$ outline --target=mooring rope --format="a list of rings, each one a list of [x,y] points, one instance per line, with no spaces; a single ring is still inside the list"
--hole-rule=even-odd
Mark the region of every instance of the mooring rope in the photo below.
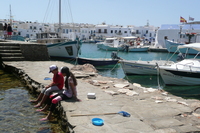
[[[112,71],[113,71],[118,64],[118,61],[113,68],[109,70]]]
[[[160,76],[159,70],[159,66],[156,62],[157,70],[157,77],[158,89],[161,90],[162,89],[160,85],[159,74]]]

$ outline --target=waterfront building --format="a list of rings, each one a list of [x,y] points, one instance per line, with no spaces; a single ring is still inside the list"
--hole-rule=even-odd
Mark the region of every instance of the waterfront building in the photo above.
[[[131,25],[127,25],[129,26],[125,27],[121,25],[108,25],[104,23],[95,26],[96,36],[97,38],[114,37],[123,37],[134,36],[139,37],[145,39],[151,40],[153,41],[156,36],[156,33],[158,28],[157,27],[151,26],[147,23],[148,24],[144,26],[140,26],[138,27]]]
[[[32,22],[26,21],[28,22],[20,22],[17,27],[16,31],[16,35],[22,36],[29,39],[34,39],[32,40],[36,39],[36,35],[37,33],[41,33],[43,30],[47,29],[48,25],[49,24],[44,24],[36,22]],[[49,31],[49,28],[48,29]]]
[[[65,38],[72,39],[74,33],[79,39],[87,41],[92,40],[103,40],[107,37],[123,37],[134,36],[149,40],[150,39],[155,38],[157,29],[157,27],[151,26],[147,23],[147,25],[138,27],[133,25],[129,25],[125,27],[122,25],[110,25],[105,23],[94,25],[95,24],[73,23],[62,23],[61,26],[61,31],[59,28],[59,24],[57,23],[52,24],[50,23],[42,23],[27,21],[26,22],[22,21],[18,21],[12,20],[13,34],[14,35],[18,35],[28,39],[26,40],[35,40],[37,37],[37,33],[48,32],[58,32],[60,37]],[[11,20],[7,19],[0,19],[0,23],[4,23],[7,22],[7,23]]]
[[[61,36],[64,38],[71,38],[73,33],[75,33],[76,36],[82,40],[88,40],[93,38],[94,34],[95,31],[94,26],[93,24],[89,24],[79,23],[81,24],[76,23],[72,24],[74,23],[65,23],[67,24],[62,24],[61,26],[62,32]]]
[[[94,40],[95,38],[95,25],[91,24],[81,24],[81,29],[80,27],[81,34],[80,32],[81,36],[80,38],[82,39],[80,40],[87,40],[85,41],[90,40]]]

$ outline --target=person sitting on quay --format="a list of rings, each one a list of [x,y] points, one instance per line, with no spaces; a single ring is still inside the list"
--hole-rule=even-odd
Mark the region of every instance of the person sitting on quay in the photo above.
[[[53,79],[52,83],[51,83],[47,86],[45,88],[44,87],[36,100],[31,100],[31,102],[35,103],[39,103],[33,107],[38,107],[42,106],[44,102],[46,102],[49,97],[49,95],[50,95],[54,92],[56,92],[62,90],[64,85],[64,78],[62,74],[58,71],[58,67],[56,65],[52,65],[48,68],[50,69],[49,73],[53,73]]]
[[[47,111],[49,108],[50,106],[50,110],[48,114],[45,118],[40,119],[40,121],[50,120],[52,113],[56,107],[57,103],[62,100],[65,100],[73,98],[77,101],[81,101],[81,100],[77,98],[77,90],[76,85],[77,87],[77,81],[74,75],[69,69],[68,67],[63,67],[61,68],[61,72],[65,78],[66,75],[65,84],[65,86],[62,92],[55,93],[51,95],[50,94],[50,98],[45,107],[41,109],[37,109],[36,111]]]

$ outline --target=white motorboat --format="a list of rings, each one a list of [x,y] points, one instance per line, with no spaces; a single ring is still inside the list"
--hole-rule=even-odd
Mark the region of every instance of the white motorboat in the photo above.
[[[150,46],[144,46],[144,45],[140,39],[134,36],[129,36],[131,37],[121,37],[115,38],[117,37],[111,38],[106,38],[104,42],[102,42],[96,43],[98,48],[105,50],[112,51],[118,51],[135,52],[141,52],[148,51],[149,47]]]
[[[97,44],[97,48],[104,50],[111,51],[117,51],[122,50],[122,47],[120,45],[121,43],[119,39],[117,38],[106,38],[104,42],[95,43]]]
[[[159,66],[159,72],[163,80],[166,85],[200,85],[200,59],[196,59],[199,53],[193,58],[191,59],[185,59],[179,62],[171,64],[172,65],[165,66],[167,65]],[[185,48],[188,49],[188,48],[193,49],[199,51],[200,51],[200,43],[192,43],[190,44],[180,45],[176,48],[181,49]]]
[[[132,46],[130,47],[129,47],[128,51],[131,52],[147,52],[149,50],[149,46]]]
[[[142,42],[139,37],[131,36],[133,37],[123,37],[121,38],[123,41],[122,45],[123,49],[121,50],[128,52],[147,52],[149,48],[149,46],[144,46],[143,40]]]
[[[172,61],[158,60],[149,61],[145,61],[137,60],[138,61],[130,60],[121,60],[119,61],[125,74],[128,75],[156,75],[157,73],[157,65],[165,65],[173,63]]]

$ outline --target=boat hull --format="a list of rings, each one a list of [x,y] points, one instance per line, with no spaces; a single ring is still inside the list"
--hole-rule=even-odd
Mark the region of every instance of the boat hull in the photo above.
[[[177,47],[180,45],[184,45],[186,44],[174,42],[169,40],[165,40],[165,44],[168,51],[168,52],[173,53],[177,51]],[[182,53],[193,54],[197,55],[196,54],[199,52],[193,49],[189,49],[187,53],[187,48],[182,48],[184,49],[180,49],[178,50]]]
[[[129,52],[146,52],[150,49],[149,48],[148,46],[143,46],[145,47],[132,47],[134,48],[130,47],[129,48]]]
[[[48,53],[50,57],[59,58],[76,58],[78,56],[78,52],[80,47],[80,45],[78,41],[68,41],[70,42],[66,42],[51,44],[46,44],[48,51]]]
[[[156,61],[157,60],[153,61],[133,61],[121,60],[120,63],[125,74],[128,75],[156,75],[157,73],[157,64],[159,65],[163,65],[167,63],[168,63],[170,62],[160,60]]]
[[[200,73],[195,72],[183,71],[179,70],[181,71],[167,69],[162,67],[160,67],[159,72],[163,80],[166,85],[188,85],[186,86],[193,85],[200,85]]]
[[[116,65],[117,64],[119,60],[117,59],[100,59],[96,58],[98,59],[90,58],[92,59],[88,58],[82,58],[78,57],[77,60],[78,64],[82,65],[85,64],[92,64],[94,66],[101,66],[112,65]]]
[[[97,44],[97,47],[100,49],[110,51],[122,51],[124,49],[121,47],[116,47],[108,45],[102,44]]]

